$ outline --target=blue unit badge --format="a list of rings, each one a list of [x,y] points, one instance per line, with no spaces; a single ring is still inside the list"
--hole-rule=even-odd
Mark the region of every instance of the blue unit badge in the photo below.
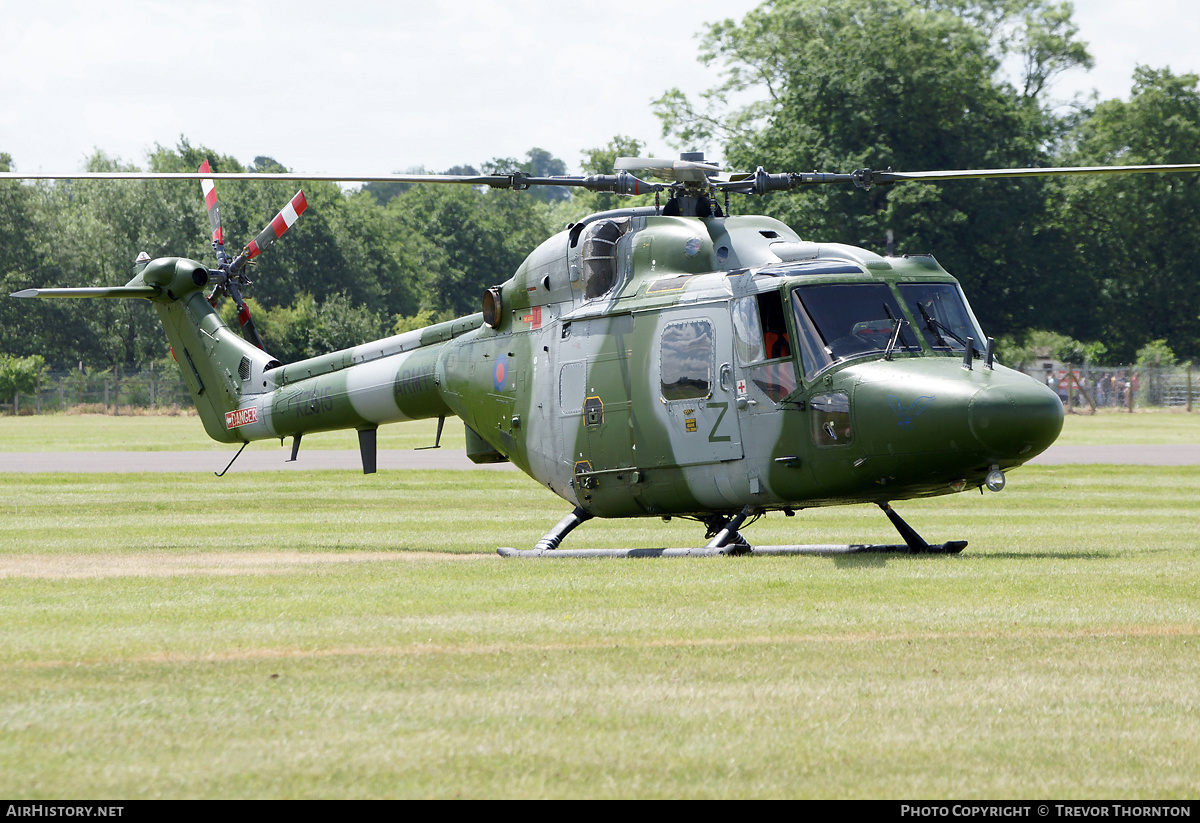
[[[887,399],[888,406],[898,418],[898,426],[903,429],[911,429],[913,425],[912,418],[918,416],[936,400],[936,396],[919,396],[909,407],[902,406],[897,396],[888,394]]]

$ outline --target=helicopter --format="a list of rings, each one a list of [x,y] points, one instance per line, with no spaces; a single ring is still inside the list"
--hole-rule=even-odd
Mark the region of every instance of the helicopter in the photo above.
[[[677,556],[880,551],[958,554],[967,542],[928,543],[891,508],[893,501],[1004,487],[1007,473],[1046,450],[1060,434],[1065,412],[1055,391],[996,361],[993,339],[985,336],[958,281],[930,255],[885,256],[849,245],[808,241],[773,217],[728,214],[730,194],[758,195],[832,183],[857,186],[1027,176],[1200,171],[1200,164],[905,172],[866,169],[845,173],[727,172],[693,152],[677,159],[618,158],[614,174],[536,178],[527,174],[358,176],[213,173],[206,162],[194,173],[0,174],[3,178],[198,179],[205,197],[217,267],[177,256],[149,260],[125,286],[27,289],[12,295],[21,298],[135,298],[153,304],[208,436],[228,444],[291,436],[294,461],[305,433],[356,429],[364,474],[376,472],[376,429],[386,423],[437,418],[437,446],[447,417],[459,417],[465,425],[467,457],[477,464],[510,462],[574,508],[530,550],[498,549],[503,556]],[[456,184],[522,190],[535,186],[571,186],[623,195],[654,193],[656,204],[592,213],[539,244],[508,281],[486,289],[475,314],[285,365],[269,354],[242,296],[247,263],[278,240],[307,208],[302,189],[239,255],[227,254],[214,181],[222,179]],[[876,504],[905,541],[895,545],[753,547],[740,531],[766,513],[842,504]],[[705,546],[685,549],[561,549],[565,536],[593,517],[690,517],[705,528]],[[235,302],[241,335],[226,325],[213,306],[225,294]]]

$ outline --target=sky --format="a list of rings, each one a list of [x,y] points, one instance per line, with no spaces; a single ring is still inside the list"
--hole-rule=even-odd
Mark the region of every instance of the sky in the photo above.
[[[694,96],[720,81],[719,67],[707,68],[697,61],[698,34],[712,21],[741,17],[758,3],[751,0],[485,0],[361,2],[357,0],[205,0],[184,4],[167,0],[38,0],[0,0],[0,147],[21,171],[78,172],[95,149],[143,167],[154,145],[175,146],[181,136],[248,164],[258,155],[271,156],[296,172],[375,175],[422,167],[431,171],[508,156],[523,158],[530,147],[544,147],[578,172],[582,150],[605,145],[615,134],[633,136],[648,144],[648,154],[675,156],[652,110],[651,101],[675,86]],[[1102,98],[1128,98],[1133,68],[1138,62],[1179,72],[1200,72],[1200,17],[1191,0],[1078,0],[1074,18],[1097,63],[1094,71],[1066,76],[1053,87],[1056,98],[1098,90]]]

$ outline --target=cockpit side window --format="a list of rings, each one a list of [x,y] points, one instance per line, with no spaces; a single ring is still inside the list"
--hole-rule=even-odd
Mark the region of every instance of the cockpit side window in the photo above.
[[[791,356],[791,347],[780,293],[774,290],[757,295],[758,304],[762,322],[763,336],[767,359],[787,358]]]
[[[796,388],[796,375],[791,358],[792,350],[784,312],[781,293],[776,289],[755,295],[734,299],[732,306],[733,322],[738,357],[749,379],[773,401],[779,402]]]
[[[751,295],[733,300],[731,308],[736,350],[741,364],[748,365],[760,362],[766,359],[766,352],[761,321],[758,309],[757,296]]]
[[[780,293],[775,290],[741,298],[733,301],[732,311],[736,342],[739,359],[742,364],[748,365],[763,361],[791,357],[791,348]]]
[[[806,381],[811,381],[815,375],[835,362],[821,338],[814,323],[796,292],[792,292],[792,305],[800,353],[802,372]]]

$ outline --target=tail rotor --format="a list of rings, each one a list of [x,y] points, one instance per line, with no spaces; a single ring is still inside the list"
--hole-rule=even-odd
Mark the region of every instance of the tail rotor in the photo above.
[[[218,258],[219,262],[224,263],[226,257],[223,246],[224,239],[219,207],[214,181],[210,178],[201,179],[201,185],[212,230],[212,242]],[[212,173],[209,163],[206,158],[197,171],[203,173]]]
[[[244,253],[248,259],[253,259],[272,245],[295,223],[298,218],[307,208],[307,202],[304,194],[301,189],[249,245]]]
[[[241,288],[253,284],[244,273],[246,265],[264,251],[272,246],[295,222],[308,206],[304,193],[301,189],[236,258],[230,258],[224,248],[224,235],[214,181],[210,178],[202,178],[201,185],[212,230],[212,246],[218,262],[218,270],[210,273],[210,281],[217,284],[209,297],[210,303],[215,307],[222,293],[228,294],[234,301],[243,338],[265,352],[264,342],[255,325],[241,293]],[[212,173],[207,158],[197,170],[201,173]]]

